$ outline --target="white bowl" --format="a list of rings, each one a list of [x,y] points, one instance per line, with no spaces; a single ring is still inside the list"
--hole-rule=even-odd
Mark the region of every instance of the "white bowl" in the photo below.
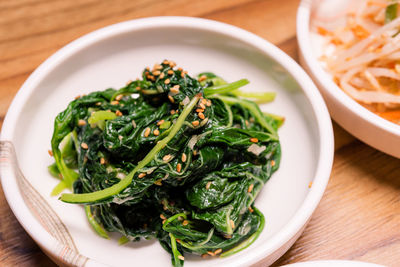
[[[380,117],[362,106],[342,91],[325,71],[317,59],[316,53],[318,44],[310,33],[310,22],[312,14],[317,14],[316,5],[324,5],[329,4],[330,15],[335,18],[336,12],[342,12],[346,8],[342,7],[350,2],[346,0],[302,0],[298,9],[297,18],[297,37],[300,53],[300,62],[309,74],[316,84],[323,96],[333,119],[346,130],[359,139],[369,145],[379,150],[395,157],[400,158],[400,126],[390,122]],[[323,7],[317,10],[328,10]]]
[[[185,266],[246,266],[262,262],[264,266],[272,263],[288,250],[300,235],[322,197],[329,178],[333,156],[333,136],[330,118],[322,98],[311,80],[293,60],[276,47],[255,35],[238,28],[218,22],[203,19],[179,17],[160,17],[129,21],[104,28],[84,36],[64,47],[43,63],[26,81],[11,104],[3,125],[1,137],[0,173],[5,194],[11,208],[24,228],[49,256],[60,264],[94,266],[106,265],[115,266],[126,266],[134,261],[135,265],[158,266],[170,266],[170,257],[156,241],[143,241],[118,247],[116,234],[109,240],[103,239],[93,232],[86,220],[82,206],[63,203],[50,195],[51,190],[58,182],[47,173],[47,167],[53,160],[46,154],[50,146],[54,117],[77,95],[110,87],[121,87],[129,80],[138,77],[142,69],[166,58],[173,60],[193,74],[203,71],[213,71],[230,81],[246,77],[252,82],[247,87],[251,90],[277,91],[277,98],[273,103],[262,106],[263,109],[286,117],[286,121],[279,131],[283,154],[281,166],[264,188],[256,201],[256,206],[266,215],[266,227],[256,242],[242,252],[227,258],[215,258],[206,260],[193,256],[185,259]]]

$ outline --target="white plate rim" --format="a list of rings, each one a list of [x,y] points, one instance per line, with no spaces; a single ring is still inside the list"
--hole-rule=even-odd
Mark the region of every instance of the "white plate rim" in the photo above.
[[[256,263],[274,252],[281,247],[300,231],[308,221],[318,204],[323,194],[329,179],[332,166],[334,149],[332,124],[325,104],[318,90],[303,69],[291,58],[282,51],[267,41],[256,35],[234,26],[206,19],[187,17],[166,17],[154,17],[132,20],[111,25],[87,34],[68,44],[59,50],[42,63],[29,77],[24,83],[13,100],[5,117],[1,133],[0,140],[6,141],[12,139],[15,129],[16,118],[21,111],[23,105],[29,98],[33,92],[33,88],[37,85],[45,75],[76,52],[101,40],[111,38],[116,35],[136,30],[157,27],[177,27],[201,29],[229,36],[244,42],[262,51],[285,68],[298,83],[310,102],[316,117],[320,139],[319,148],[319,157],[312,187],[300,208],[282,230],[271,237],[266,243],[262,252],[248,250],[246,256],[242,258],[235,264],[240,265],[250,265]],[[56,257],[54,253],[54,244],[58,243],[36,220],[30,212],[20,194],[16,179],[1,177],[2,186],[7,200],[13,212],[21,224],[31,237],[44,249]]]

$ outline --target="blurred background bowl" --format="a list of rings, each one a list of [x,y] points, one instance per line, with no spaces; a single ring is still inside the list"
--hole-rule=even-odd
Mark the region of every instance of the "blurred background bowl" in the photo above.
[[[369,145],[383,152],[398,158],[400,158],[400,125],[392,123],[382,118],[360,105],[337,86],[329,75],[323,68],[317,58],[318,43],[310,30],[310,24],[316,12],[316,6],[328,1],[332,11],[332,17],[334,17],[336,12],[344,11],[344,5],[348,4],[348,0],[302,0],[299,6],[297,16],[297,37],[299,48],[299,55],[301,64],[314,81],[324,98],[333,119],[346,130],[357,138]]]

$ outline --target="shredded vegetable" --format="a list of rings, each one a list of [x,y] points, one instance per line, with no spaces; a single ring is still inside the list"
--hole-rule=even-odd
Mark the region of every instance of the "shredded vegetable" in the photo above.
[[[356,1],[349,1],[349,10],[346,14],[346,19],[343,25],[329,28],[322,22],[315,21],[316,30],[325,40],[325,53],[319,58],[334,80],[347,94],[369,110],[394,123],[400,124],[400,22],[398,1],[380,0]]]

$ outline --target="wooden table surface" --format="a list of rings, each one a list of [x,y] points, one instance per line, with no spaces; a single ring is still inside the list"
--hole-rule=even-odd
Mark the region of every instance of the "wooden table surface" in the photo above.
[[[89,32],[114,23],[142,17],[166,15],[181,15],[207,18],[239,26],[264,38],[275,44],[297,60],[297,49],[295,29],[296,11],[300,0],[205,0],[199,1],[177,0],[114,0],[82,0],[76,1],[54,0],[0,0],[0,127],[12,99],[22,84],[38,65],[64,45]],[[308,260],[336,259],[359,260],[391,266],[400,266],[400,160],[384,154],[358,141],[334,123],[335,145],[335,154],[332,175],[325,194],[304,233],[294,245],[274,266]],[[0,266],[54,266],[22,228],[10,210],[0,188]]]

